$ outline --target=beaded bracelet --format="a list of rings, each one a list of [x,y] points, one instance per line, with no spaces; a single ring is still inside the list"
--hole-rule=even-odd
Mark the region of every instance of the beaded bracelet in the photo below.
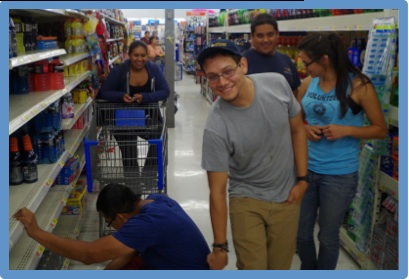
[[[214,248],[218,248],[222,250],[223,251],[229,252],[228,246],[228,242],[226,241],[225,243],[219,244],[213,243],[212,246]]]

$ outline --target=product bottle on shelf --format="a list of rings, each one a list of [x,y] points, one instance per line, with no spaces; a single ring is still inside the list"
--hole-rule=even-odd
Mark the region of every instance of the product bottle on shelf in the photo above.
[[[37,154],[34,152],[31,141],[30,136],[26,135],[24,136],[23,137],[23,149],[24,149],[22,161],[22,165],[24,181],[26,183],[33,183],[37,181],[38,179],[38,174],[37,165],[38,161]]]
[[[14,23],[11,17],[9,17],[9,58],[16,57],[17,55],[17,47],[16,32]]]
[[[50,90],[56,90],[63,89],[64,87],[64,64],[60,61],[58,57],[54,57],[50,63],[48,64],[49,68],[49,72]]]
[[[9,140],[10,144],[9,163],[9,185],[17,185],[22,184],[24,180],[22,167],[21,156],[18,146],[18,141],[16,137],[11,137]]]

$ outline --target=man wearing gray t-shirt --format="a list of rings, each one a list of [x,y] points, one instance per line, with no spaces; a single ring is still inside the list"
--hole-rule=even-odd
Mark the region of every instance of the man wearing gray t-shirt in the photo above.
[[[202,167],[207,170],[210,192],[210,212],[214,237],[213,250],[208,257],[208,262],[211,269],[223,269],[228,263],[227,222],[227,210],[226,192],[228,183],[230,219],[238,269],[289,269],[295,252],[300,203],[308,184],[306,180],[307,168],[307,144],[305,130],[302,119],[300,106],[286,80],[282,75],[275,73],[264,73],[245,76],[247,69],[247,59],[241,56],[237,46],[229,40],[216,40],[199,54],[198,63],[204,71],[209,82],[209,86],[218,97],[210,110],[203,136],[203,144]]]

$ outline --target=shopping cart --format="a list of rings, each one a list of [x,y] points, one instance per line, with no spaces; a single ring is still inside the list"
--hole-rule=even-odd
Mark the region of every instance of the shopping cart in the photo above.
[[[144,197],[152,193],[167,193],[167,131],[165,105],[156,103],[143,105],[134,103],[112,103],[101,100],[97,100],[95,104],[96,126],[101,128],[96,141],[91,141],[85,138],[84,142],[88,185],[94,185],[94,178],[101,187],[110,183],[118,183],[123,184],[131,188],[133,192]],[[100,236],[108,234],[113,231],[107,229],[103,217],[100,216]],[[90,146],[97,146],[96,155],[91,158]]]

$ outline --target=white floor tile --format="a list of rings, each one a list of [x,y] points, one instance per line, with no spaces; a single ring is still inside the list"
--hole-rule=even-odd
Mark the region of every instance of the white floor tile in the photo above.
[[[179,95],[179,110],[175,116],[175,127],[168,130],[169,137],[168,148],[168,195],[178,201],[195,222],[202,232],[210,246],[213,240],[213,235],[210,221],[208,200],[209,196],[209,192],[206,173],[201,167],[202,135],[210,104],[204,97],[200,95],[200,86],[194,83],[193,76],[184,74],[183,80],[175,82],[175,90]],[[90,200],[86,223],[80,236],[80,239],[90,241],[99,237],[99,218],[95,208],[95,200],[96,194],[91,194],[94,195]],[[337,269],[359,269],[359,267],[349,255],[342,248]],[[73,262],[69,269],[103,269],[104,264],[98,264],[89,266],[85,266],[77,262]],[[232,248],[229,254],[229,263],[225,270],[236,270],[235,264],[236,257]],[[298,270],[300,266],[300,261],[297,255],[295,255],[291,269]],[[228,225],[228,241],[232,244],[230,225]]]

